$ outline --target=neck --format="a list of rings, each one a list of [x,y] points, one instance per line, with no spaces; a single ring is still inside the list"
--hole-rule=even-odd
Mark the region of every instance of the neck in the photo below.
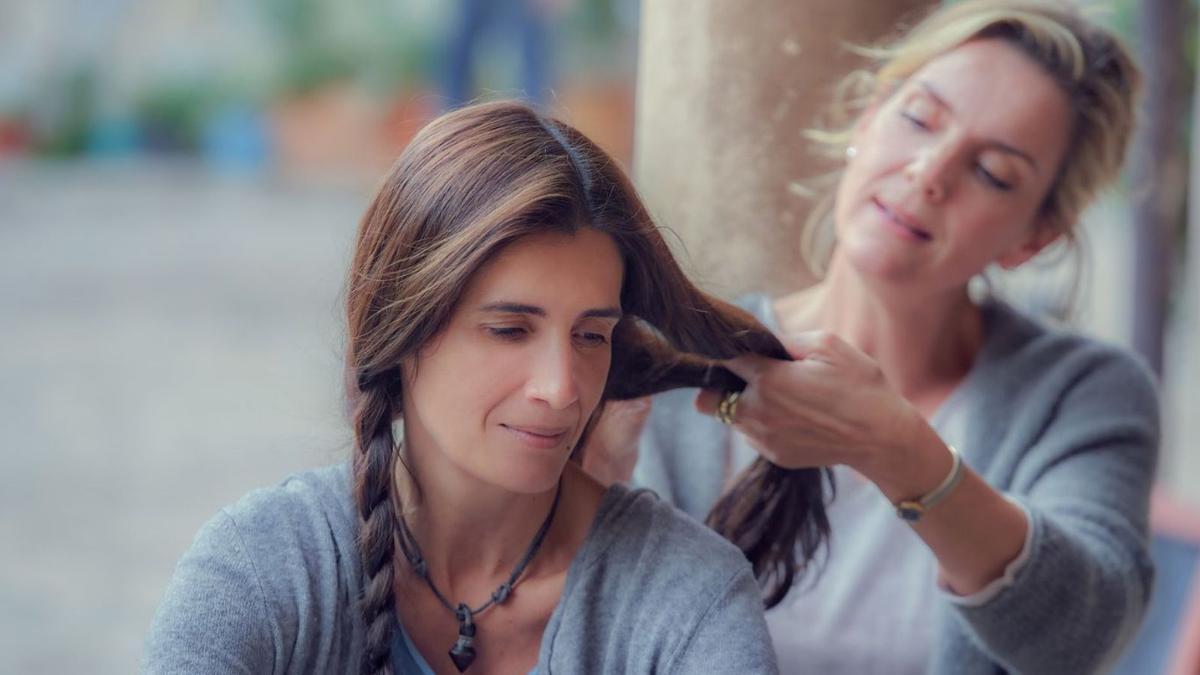
[[[818,328],[834,333],[873,358],[883,371],[889,382],[907,399],[918,398],[927,392],[955,384],[965,375],[983,342],[982,325],[980,311],[970,300],[965,286],[946,290],[919,292],[885,283],[877,284],[863,278],[842,256],[835,254],[826,278],[815,286],[783,300],[778,305],[782,327],[788,332]]]
[[[396,471],[398,494],[402,495],[404,517],[426,563],[430,577],[445,596],[455,602],[462,601],[474,606],[485,600],[512,572],[529,549],[531,543],[550,511],[554,501],[556,486],[543,493],[517,494],[480,480],[455,466],[440,452],[422,452],[420,439],[406,439],[403,457],[411,473],[398,463]],[[528,576],[553,544],[548,533],[534,562],[529,563],[524,576]],[[556,512],[554,522],[561,520]]]

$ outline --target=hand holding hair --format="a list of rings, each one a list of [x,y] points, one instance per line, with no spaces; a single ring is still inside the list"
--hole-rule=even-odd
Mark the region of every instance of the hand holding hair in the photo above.
[[[878,365],[868,356],[830,332],[814,331],[799,334],[783,341],[794,361],[785,361],[746,354],[722,363],[748,384],[737,401],[735,426],[766,459],[786,469],[846,464],[861,469],[885,455],[909,446],[927,425],[917,410],[890,386]],[[696,408],[705,414],[716,414],[723,392],[705,388],[696,398]]]

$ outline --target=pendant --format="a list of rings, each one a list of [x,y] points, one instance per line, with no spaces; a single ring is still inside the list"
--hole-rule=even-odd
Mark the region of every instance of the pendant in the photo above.
[[[476,658],[476,653],[473,647],[471,638],[460,635],[454,646],[448,652],[451,659],[460,673],[466,671]]]
[[[473,646],[476,628],[472,620],[472,614],[470,608],[464,604],[460,604],[456,612],[459,622],[459,634],[455,644],[448,652],[450,658],[460,673],[466,671],[476,658],[476,652]]]

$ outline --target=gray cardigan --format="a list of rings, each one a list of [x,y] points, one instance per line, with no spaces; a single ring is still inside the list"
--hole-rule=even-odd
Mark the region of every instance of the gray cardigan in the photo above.
[[[1045,328],[996,300],[982,305],[987,340],[967,378],[961,402],[967,424],[964,460],[990,484],[1027,507],[1032,525],[1030,558],[1019,569],[1012,585],[978,607],[939,602],[938,633],[929,673],[972,675],[1005,671],[1029,674],[1088,673],[1110,664],[1118,648],[1131,638],[1142,617],[1153,577],[1147,549],[1147,509],[1160,438],[1156,386],[1145,367],[1125,352],[1073,334]],[[734,466],[724,466],[728,430],[715,420],[694,412],[694,392],[676,391],[658,396],[641,443],[635,483],[649,487],[696,518],[703,518],[720,493],[725,476],[749,463],[753,456],[733,457]],[[768,325],[775,324],[768,299],[755,294],[740,302]],[[871,537],[872,532],[856,529],[852,536]]]
[[[354,601],[363,589],[347,463],[295,475],[276,487],[256,490],[206,523],[179,563],[152,624],[141,666],[148,673],[356,673],[364,629]],[[606,492],[587,538],[569,567],[563,594],[542,636],[537,673],[777,673],[758,589],[746,560],[736,548],[646,491],[614,486]]]

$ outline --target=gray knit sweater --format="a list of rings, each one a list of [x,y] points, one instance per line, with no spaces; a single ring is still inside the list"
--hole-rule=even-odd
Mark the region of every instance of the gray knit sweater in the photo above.
[[[978,607],[939,601],[930,674],[980,675],[1006,671],[1033,675],[1090,673],[1104,666],[1136,629],[1148,598],[1152,575],[1147,548],[1147,510],[1160,436],[1156,389],[1148,370],[1125,352],[1073,334],[1047,329],[998,301],[983,305],[986,342],[960,392],[961,413],[967,421],[962,451],[965,461],[991,484],[1025,506],[1030,514],[1032,531],[1030,555],[1009,587]],[[753,452],[728,457],[728,430],[712,418],[698,414],[693,407],[694,391],[674,391],[658,396],[641,443],[635,483],[651,488],[695,517],[702,519],[719,495],[725,477],[747,465]],[[755,295],[740,302],[770,326],[775,324],[767,297]],[[869,528],[857,528],[840,536],[873,537]]]
[[[295,475],[276,487],[256,490],[206,523],[180,562],[151,626],[141,668],[146,673],[356,673],[364,627],[354,603],[362,587],[348,464]],[[563,594],[542,636],[537,673],[777,673],[759,593],[746,560],[733,546],[646,491],[615,486],[607,490],[585,542],[569,567]]]

